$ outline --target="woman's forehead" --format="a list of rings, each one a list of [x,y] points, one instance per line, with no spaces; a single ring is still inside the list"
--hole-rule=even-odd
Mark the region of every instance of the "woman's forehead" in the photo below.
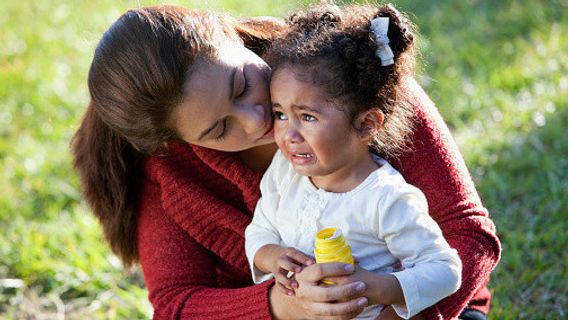
[[[232,64],[241,62],[247,58],[248,54],[247,50],[243,44],[229,42],[229,43],[224,44],[219,47],[217,53],[217,58],[221,63],[225,63]]]
[[[231,76],[235,67],[220,62],[210,61],[199,66],[195,70],[184,86],[184,98],[173,114],[174,118],[174,125],[181,136],[188,141],[196,141],[202,131],[219,118],[226,112],[227,106],[231,100],[230,94]]]
[[[243,45],[233,44],[220,46],[215,57],[204,59],[200,59],[196,61],[192,73],[187,80],[184,86],[184,95],[185,99],[198,99],[211,92],[229,90],[229,81],[234,72],[235,68],[241,67],[246,61],[245,49]]]

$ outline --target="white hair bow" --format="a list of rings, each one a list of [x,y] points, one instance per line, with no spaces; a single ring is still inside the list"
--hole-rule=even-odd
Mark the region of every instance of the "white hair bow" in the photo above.
[[[390,41],[387,35],[389,23],[389,17],[376,17],[371,22],[371,30],[375,36],[376,41],[378,45],[378,49],[376,50],[375,54],[381,61],[381,66],[388,66],[394,64],[394,55],[390,46],[389,45]]]

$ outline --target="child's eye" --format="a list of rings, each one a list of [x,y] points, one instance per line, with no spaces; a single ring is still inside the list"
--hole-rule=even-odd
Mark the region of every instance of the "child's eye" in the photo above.
[[[302,114],[302,120],[309,122],[312,122],[317,120],[314,116],[306,114]]]
[[[277,111],[275,111],[274,114],[275,120],[286,120],[288,119],[286,115],[284,113]]]

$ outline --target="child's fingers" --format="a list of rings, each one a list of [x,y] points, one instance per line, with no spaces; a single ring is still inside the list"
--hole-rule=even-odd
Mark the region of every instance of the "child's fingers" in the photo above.
[[[303,265],[309,265],[314,263],[313,258],[308,255],[307,255],[302,252],[295,249],[291,249],[287,254],[288,257],[294,261]]]
[[[300,286],[299,285],[295,278],[295,273],[290,271],[289,271],[286,276],[289,280],[290,282],[290,286],[292,289],[296,289]]]
[[[287,277],[288,271],[281,269],[279,271],[274,273],[274,277],[277,282],[281,284],[285,287],[289,289],[293,288],[292,287],[292,280]]]
[[[277,289],[278,290],[282,293],[287,295],[290,296],[295,295],[295,293],[294,291],[287,288],[280,283],[278,282],[276,282],[275,285]]]
[[[290,279],[290,287],[293,289],[297,289],[299,286],[298,282],[294,279]]]
[[[300,272],[303,266],[289,259],[284,258],[280,258],[277,263],[278,263],[278,267],[287,271],[298,272]]]

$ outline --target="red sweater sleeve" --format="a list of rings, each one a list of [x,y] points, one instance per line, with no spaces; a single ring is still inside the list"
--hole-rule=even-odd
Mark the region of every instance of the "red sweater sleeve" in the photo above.
[[[491,272],[500,258],[500,243],[495,233],[495,227],[486,210],[482,205],[461,155],[446,125],[432,102],[415,80],[411,78],[408,87],[417,116],[416,124],[412,134],[413,148],[393,164],[400,170],[407,181],[421,189],[427,198],[431,216],[439,225],[449,244],[458,251],[463,265],[461,289],[423,312],[428,319],[451,319],[456,317],[478,291],[486,292],[487,305],[480,308],[484,312],[488,311],[489,294],[485,287]]]
[[[212,254],[193,239],[165,213],[160,200],[160,191],[158,185],[146,181],[140,200],[138,228],[138,239],[140,259],[149,293],[149,298],[154,308],[154,319],[265,319],[270,318],[268,295],[268,289],[272,282],[268,282],[258,285],[235,289],[218,288],[216,280],[216,262]]]

